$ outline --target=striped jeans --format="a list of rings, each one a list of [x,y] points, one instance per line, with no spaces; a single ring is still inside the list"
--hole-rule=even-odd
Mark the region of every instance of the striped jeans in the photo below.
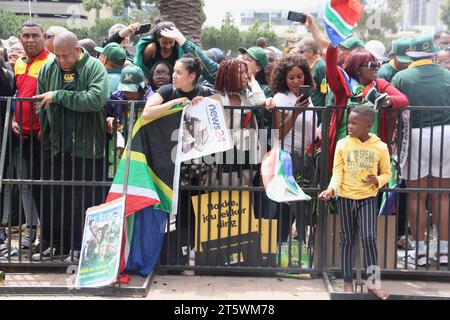
[[[340,245],[341,265],[344,275],[344,282],[351,282],[353,278],[352,273],[352,250],[355,243],[356,229],[358,225],[364,249],[364,263],[365,267],[377,265],[377,256],[376,237],[377,231],[376,206],[376,197],[359,200],[355,200],[339,197],[337,201],[337,210],[341,217],[341,240]]]

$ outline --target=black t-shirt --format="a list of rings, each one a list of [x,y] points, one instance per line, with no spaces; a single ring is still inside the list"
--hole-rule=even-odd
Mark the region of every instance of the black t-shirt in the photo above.
[[[201,96],[205,97],[210,96],[216,93],[210,88],[204,86],[200,86],[196,85],[194,89],[190,92],[184,92],[179,89],[175,89],[172,84],[168,84],[160,87],[157,91],[163,99],[163,103],[179,98],[186,97],[190,100],[197,96]]]
[[[172,53],[169,57],[165,58],[162,57],[161,53],[161,49],[160,45],[158,41],[155,42],[157,48],[156,51],[154,58],[152,59],[154,62],[152,66],[158,62],[161,61],[165,61],[173,66],[175,65],[176,59],[177,61],[179,57],[178,50],[178,45],[175,45],[173,48]]]

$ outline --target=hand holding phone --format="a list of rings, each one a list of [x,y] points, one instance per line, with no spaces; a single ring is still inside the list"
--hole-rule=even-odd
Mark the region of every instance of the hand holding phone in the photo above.
[[[287,20],[298,22],[302,24],[305,24],[307,20],[307,16],[304,13],[292,11],[289,11],[288,14]]]
[[[299,89],[299,93],[300,101],[302,101],[306,100],[310,97],[311,93],[311,87],[308,85],[301,85]]]
[[[151,24],[149,23],[147,24],[142,24],[139,29],[135,34],[140,34],[147,33],[149,32],[151,28]]]

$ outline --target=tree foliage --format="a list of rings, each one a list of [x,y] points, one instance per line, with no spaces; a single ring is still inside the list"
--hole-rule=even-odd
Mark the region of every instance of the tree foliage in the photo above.
[[[21,24],[27,20],[29,16],[23,15],[16,15],[14,12],[2,10],[0,8],[0,38],[3,39],[7,39],[11,36],[15,36],[18,34]]]
[[[447,26],[450,30],[450,0],[444,0],[441,7],[442,10],[441,15],[442,22],[447,25]]]
[[[394,0],[383,0],[373,1],[363,0],[361,1],[365,6],[365,10],[355,31],[362,39],[366,41],[374,39],[379,40],[383,42],[387,42],[386,35],[388,33],[398,33],[398,28],[397,26],[403,13],[402,8],[402,1]]]
[[[278,37],[274,32],[269,30],[267,26],[261,27],[257,20],[247,31],[241,31],[236,27],[231,13],[227,12],[224,19],[222,21],[222,25],[220,29],[213,27],[205,27],[202,31],[202,42],[204,48],[219,48],[229,55],[238,55],[238,47],[251,47],[256,45],[256,40],[260,37],[264,37],[269,45],[278,46],[280,45],[280,41]]]

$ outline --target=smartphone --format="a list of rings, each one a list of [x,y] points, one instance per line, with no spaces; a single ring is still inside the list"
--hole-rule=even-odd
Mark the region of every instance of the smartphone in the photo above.
[[[147,33],[149,32],[151,28],[151,24],[149,23],[147,24],[142,24],[139,29],[135,34],[140,34]]]
[[[301,96],[300,101],[303,101],[309,98],[311,94],[311,86],[307,85],[301,85],[299,89],[299,96]]]
[[[298,22],[302,23],[300,24],[305,24],[307,20],[307,18],[305,14],[303,13],[293,11],[289,11],[288,14],[287,20]]]

